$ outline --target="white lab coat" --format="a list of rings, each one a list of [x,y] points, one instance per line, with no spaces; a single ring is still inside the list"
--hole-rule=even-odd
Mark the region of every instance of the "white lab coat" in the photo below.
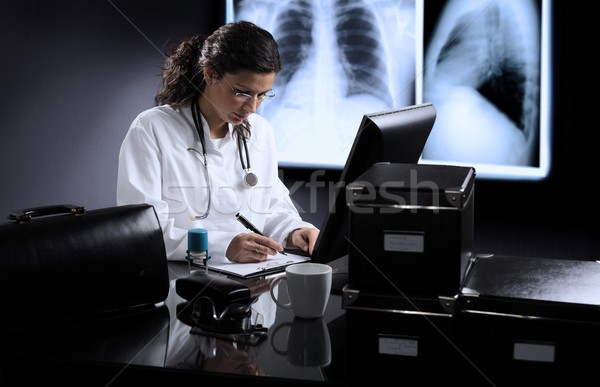
[[[251,138],[247,141],[251,169],[260,179],[255,187],[249,188],[243,184],[244,171],[231,125],[219,148],[211,141],[206,120],[202,116],[212,196],[212,203],[209,216],[202,220],[196,220],[194,216],[204,214],[207,208],[207,187],[201,143],[193,122],[190,105],[175,110],[167,104],[149,109],[139,114],[131,124],[120,149],[117,188],[117,205],[144,203],[153,205],[157,213],[163,232],[168,260],[185,260],[187,246],[187,231],[192,228],[203,228],[208,230],[209,250],[212,259],[226,261],[225,252],[232,238],[239,233],[250,232],[236,220],[235,213],[240,212],[267,235],[281,243],[291,230],[301,227],[313,227],[311,223],[303,222],[290,198],[288,190],[278,177],[277,155],[273,127],[262,117],[254,113],[248,118],[252,127]],[[245,155],[242,148],[242,155],[246,164]]]

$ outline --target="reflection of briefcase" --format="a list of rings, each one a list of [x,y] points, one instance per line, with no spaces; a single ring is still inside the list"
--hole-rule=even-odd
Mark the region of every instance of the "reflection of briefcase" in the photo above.
[[[115,313],[105,313],[79,319],[73,324],[39,326],[34,329],[11,331],[9,335],[3,335],[0,347],[0,380],[6,383],[1,386],[48,385],[55,381],[64,386],[87,385],[131,385],[148,380],[157,381],[156,371],[148,373],[148,367],[156,367],[158,371],[165,366],[169,336],[169,324],[170,316],[168,306],[163,305],[122,309]],[[35,364],[35,373],[31,369],[31,364]],[[137,366],[143,366],[143,371]]]
[[[39,207],[13,212],[7,217],[13,222],[0,225],[0,290],[3,297],[3,314],[11,318],[0,319],[0,330],[5,330],[95,313],[117,310],[128,307],[159,303],[166,299],[169,289],[167,262],[161,227],[153,207],[146,204],[137,204],[85,211],[83,207],[68,205]]]

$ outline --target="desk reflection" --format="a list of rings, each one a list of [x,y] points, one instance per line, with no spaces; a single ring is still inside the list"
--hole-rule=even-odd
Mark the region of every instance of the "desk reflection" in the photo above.
[[[318,367],[330,365],[331,359],[331,342],[328,328],[325,321],[322,317],[315,319],[304,319],[295,317],[293,321],[279,324],[272,330],[270,337],[271,346],[276,353],[286,356],[288,363],[299,366],[310,367]]]
[[[175,373],[179,378],[189,376],[191,380],[205,380],[230,376],[250,375],[264,376],[264,383],[281,379],[292,380],[338,382],[345,377],[344,358],[335,354],[344,352],[345,338],[344,311],[341,306],[341,296],[332,294],[325,315],[321,320],[311,322],[318,327],[315,341],[327,339],[325,349],[314,361],[297,355],[297,361],[290,358],[291,353],[301,353],[303,344],[311,354],[316,347],[309,334],[313,328],[295,324],[292,310],[277,308],[270,296],[266,281],[252,289],[251,318],[252,324],[265,328],[265,334],[255,344],[226,338],[200,331],[182,316],[178,315],[177,306],[186,301],[176,294],[175,281],[188,274],[187,266],[169,263],[171,289],[165,302],[149,308],[129,310],[83,320],[64,322],[51,326],[25,330],[0,336],[0,358],[6,361],[0,367],[0,379],[24,381],[29,377],[35,379],[35,374],[24,372],[34,360],[38,369],[45,365],[44,381],[56,379],[64,383],[65,378],[102,385],[147,377],[154,381],[164,377],[168,379],[174,375],[170,370],[188,370]],[[80,380],[76,372],[83,367],[89,367],[90,376]],[[292,330],[300,332],[298,342],[288,339]],[[280,332],[275,340],[268,340],[278,328]],[[277,290],[283,293],[285,284]]]
[[[261,278],[250,282],[242,280],[252,291],[253,299],[251,306],[251,322],[253,326],[261,326],[266,329],[264,337],[252,344],[239,335],[226,338],[219,332],[209,332],[199,328],[183,314],[176,313],[184,300],[172,290],[166,302],[172,314],[170,326],[169,340],[165,365],[168,368],[251,375],[255,375],[319,381],[329,380],[324,369],[332,363],[332,347],[327,323],[332,321],[344,314],[339,296],[332,295],[324,317],[303,325],[295,320],[292,310],[278,308],[271,298],[269,292],[270,279]],[[312,335],[306,334],[306,340],[298,340],[292,347],[289,338],[293,330],[298,334],[310,328],[318,328]],[[284,301],[288,294],[284,283],[274,289]],[[177,275],[171,282],[171,288],[175,290]],[[304,344],[306,355],[300,355]],[[296,353],[296,361],[290,357],[292,353]]]
[[[200,328],[190,317],[193,308],[189,304],[184,302],[177,305],[177,319],[172,321],[170,338],[166,366],[181,369],[198,369],[207,371],[256,375],[267,375],[266,371],[259,365],[260,344],[266,337],[266,333],[275,320],[276,308],[268,293],[262,293],[256,297],[250,306],[251,315],[250,323],[253,328],[240,333],[236,331],[231,333],[217,332]]]
[[[169,311],[165,305],[153,307],[134,308],[130,310],[82,319],[43,326],[37,326],[13,332],[1,332],[0,337],[0,353],[9,353],[22,356],[92,362],[122,364],[126,367],[130,365],[139,365],[157,367],[164,367],[169,328]]]

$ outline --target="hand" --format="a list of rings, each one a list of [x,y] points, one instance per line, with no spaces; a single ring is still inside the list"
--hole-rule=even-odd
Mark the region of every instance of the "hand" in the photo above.
[[[259,365],[257,361],[248,351],[237,346],[233,346],[230,341],[222,340],[217,340],[214,350],[214,356],[209,356],[205,358],[202,365],[204,370],[209,371],[265,376],[267,375],[266,371]]]
[[[269,255],[274,255],[283,250],[283,246],[274,240],[264,236],[254,233],[242,233],[234,237],[230,243],[226,251],[226,256],[230,261],[239,263],[258,262],[266,260]]]
[[[306,227],[293,230],[288,236],[287,241],[287,247],[293,247],[298,248],[312,255],[315,243],[319,234],[320,230],[316,228]]]

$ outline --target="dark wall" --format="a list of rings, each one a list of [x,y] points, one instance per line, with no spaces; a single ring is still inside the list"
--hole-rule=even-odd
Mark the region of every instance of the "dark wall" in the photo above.
[[[0,222],[12,210],[34,206],[62,203],[80,204],[90,209],[116,205],[116,182],[119,147],[129,125],[138,113],[151,106],[159,85],[160,68],[167,48],[182,36],[199,32],[210,33],[222,23],[221,1],[94,0],[90,1],[61,0],[27,2],[7,1],[0,4],[0,42],[3,52],[0,68],[0,184]]]
[[[160,66],[167,48],[182,36],[198,32],[210,33],[223,22],[223,1],[95,0],[91,1],[61,0],[49,2],[3,2],[0,6],[0,43],[3,51],[0,70],[0,222],[12,210],[35,206],[62,203],[80,204],[90,209],[114,205],[119,147],[129,125],[138,113],[151,106],[159,84]],[[585,59],[587,52],[575,50],[575,42],[585,36],[587,25],[581,20],[582,14],[576,2],[556,1],[554,8],[555,33],[553,47],[555,94],[552,117],[554,156],[550,177],[545,182],[498,182],[481,180],[476,182],[476,235],[482,250],[544,256],[595,257],[597,224],[586,224],[595,218],[593,153],[590,138],[592,118],[595,114],[594,105],[579,97],[594,76]],[[312,192],[305,185],[314,171],[284,170],[283,175],[306,219],[320,225],[328,205],[327,187]],[[335,180],[336,172],[330,172],[323,178]]]

